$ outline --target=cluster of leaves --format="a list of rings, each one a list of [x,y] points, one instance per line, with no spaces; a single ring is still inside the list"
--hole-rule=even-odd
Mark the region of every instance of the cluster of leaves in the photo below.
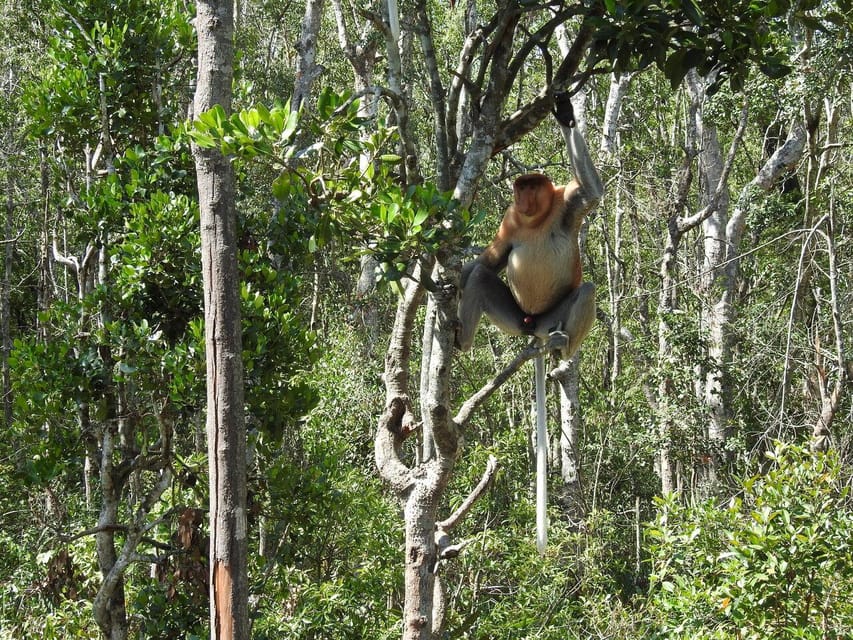
[[[745,480],[742,494],[723,509],[710,502],[689,507],[680,504],[673,495],[659,501],[660,512],[655,523],[646,530],[652,553],[651,610],[658,613],[657,631],[665,637],[765,638],[770,637],[827,638],[848,637],[853,627],[853,512],[838,458],[832,454],[817,454],[792,446],[779,445],[768,457],[771,467],[766,473]]]
[[[48,63],[41,68],[36,90],[28,92],[24,99],[25,107],[32,119],[33,134],[37,137],[61,134],[65,145],[76,150],[99,138],[102,124],[99,106],[103,99],[110,114],[111,135],[116,142],[149,137],[181,104],[170,96],[176,84],[165,84],[166,70],[191,57],[195,46],[195,37],[190,15],[183,3],[177,1],[125,0],[110,2],[71,0],[55,4],[46,18],[53,36],[47,49]]]
[[[422,254],[434,254],[455,243],[478,222],[468,212],[458,207],[449,195],[428,184],[400,186],[394,170],[403,159],[385,150],[394,142],[394,130],[380,127],[368,134],[366,121],[358,115],[359,104],[345,93],[339,94],[327,89],[319,96],[315,114],[291,111],[287,103],[269,108],[261,105],[229,115],[219,105],[200,115],[188,130],[189,137],[199,146],[218,149],[225,155],[244,160],[266,161],[279,171],[271,186],[272,194],[282,209],[308,218],[308,249],[313,252],[337,237],[347,237],[365,253],[371,253],[382,267],[382,276],[391,282],[400,279],[414,258]],[[352,158],[341,165],[341,157]],[[313,141],[304,147],[304,140]]]
[[[630,0],[626,2],[603,0],[603,9],[598,16],[589,18],[596,29],[595,39],[603,57],[611,62],[615,71],[642,69],[654,63],[670,81],[673,88],[677,87],[690,69],[696,69],[702,76],[714,72],[718,73],[712,92],[717,89],[727,80],[736,92],[743,87],[751,68],[744,61],[754,61],[766,75],[776,78],[789,74],[788,57],[782,46],[776,30],[787,28],[785,20],[791,8],[789,0],[727,0],[723,2],[701,3],[691,0],[664,2],[653,0]],[[814,1],[798,4],[798,15],[805,16],[820,3]]]

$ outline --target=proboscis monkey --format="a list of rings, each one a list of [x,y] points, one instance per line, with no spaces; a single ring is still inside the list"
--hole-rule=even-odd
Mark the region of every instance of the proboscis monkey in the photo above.
[[[576,128],[571,101],[566,93],[555,96],[554,114],[560,125],[566,141],[575,177],[569,185],[555,187],[549,178],[541,174],[527,174],[518,178],[513,185],[513,202],[508,208],[495,238],[477,259],[463,267],[461,300],[458,308],[459,326],[457,341],[462,350],[470,349],[481,316],[484,312],[497,327],[512,335],[532,335],[544,340],[561,332],[566,338],[562,356],[567,359],[574,355],[595,320],[595,292],[593,284],[583,282],[578,242],[578,235],[584,216],[597,205],[603,193],[603,186],[591,159],[585,141]],[[498,275],[506,268],[506,284]]]

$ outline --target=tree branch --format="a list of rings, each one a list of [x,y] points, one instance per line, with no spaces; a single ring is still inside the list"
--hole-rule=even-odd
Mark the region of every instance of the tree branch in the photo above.
[[[423,266],[417,264],[412,280],[407,281],[403,294],[399,300],[390,342],[386,355],[384,382],[386,387],[386,407],[378,422],[374,445],[375,461],[381,477],[390,485],[396,496],[402,496],[414,482],[410,469],[402,462],[402,444],[409,432],[414,421],[411,414],[409,392],[409,364],[411,353],[411,342],[414,323],[418,307],[423,300],[425,289],[420,283]]]
[[[532,101],[515,112],[510,117],[499,124],[493,154],[505,149],[538,126],[540,122],[547,117],[553,104],[553,96],[555,92],[565,89],[578,71],[584,54],[588,50],[594,31],[588,20],[584,20],[574,41],[568,53],[559,66],[550,85],[543,88]],[[573,89],[576,92],[583,82],[579,82]],[[590,76],[584,76],[584,80]]]
[[[485,491],[492,481],[499,466],[498,460],[494,455],[490,455],[487,461],[486,468],[482,477],[478,484],[471,492],[462,504],[446,519],[437,523],[435,528],[448,532],[455,528],[462,520]]]
[[[737,149],[741,142],[744,135],[748,119],[748,104],[744,98],[738,128],[732,140],[721,175],[710,200],[706,206],[689,217],[679,218],[678,223],[679,232],[683,233],[699,225],[716,211],[721,199],[727,190],[728,178],[733,166]]]
[[[487,383],[464,403],[454,418],[454,422],[461,428],[467,424],[473,413],[477,409],[514,374],[520,369],[522,365],[540,355],[544,355],[552,351],[552,346],[547,343],[543,344],[534,341],[523,350],[498,374]]]
[[[450,187],[450,180],[448,150],[452,148],[448,143],[447,120],[445,101],[445,90],[442,83],[439,71],[429,18],[427,14],[426,3],[417,3],[416,18],[418,22],[418,34],[422,49],[429,82],[429,90],[433,108],[433,117],[436,139],[436,164],[438,176],[437,181],[439,187],[443,192]]]

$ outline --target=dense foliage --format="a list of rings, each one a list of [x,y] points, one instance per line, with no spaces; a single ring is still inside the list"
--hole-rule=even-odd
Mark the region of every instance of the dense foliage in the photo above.
[[[423,256],[461,254],[491,239],[515,174],[534,169],[567,181],[563,142],[547,120],[510,148],[496,152],[469,211],[439,188],[429,64],[419,55],[415,25],[403,19],[404,92],[366,108],[373,93],[353,82],[354,61],[371,61],[371,81],[384,85],[388,68],[377,3],[346,2],[339,16],[327,6],[318,41],[323,70],[309,105],[290,110],[304,3],[238,2],[235,110],[190,114],[196,64],[192,4],[176,0],[5,2],[0,22],[8,38],[0,45],[3,209],[3,436],[0,451],[0,638],[95,638],[100,632],[91,611],[106,578],[104,543],[129,554],[121,589],[132,638],[207,637],[208,487],[204,426],[204,359],[198,208],[190,144],[215,145],[232,157],[238,178],[239,254],[249,459],[250,606],[256,638],[399,638],[403,574],[400,508],[384,491],[374,468],[374,431],[384,404],[383,363],[400,283]],[[448,590],[447,638],[841,638],[853,635],[853,507],[850,488],[853,355],[853,167],[850,162],[853,13],[849,2],[562,2],[569,41],[585,16],[594,32],[583,93],[573,98],[608,187],[604,202],[585,227],[585,278],[597,284],[599,319],[578,361],[580,425],[572,450],[580,478],[572,488],[562,474],[560,434],[553,434],[549,550],[540,558],[533,543],[532,381],[526,370],[506,383],[466,428],[466,445],[442,507],[456,508],[477,482],[489,454],[501,460],[497,477],[457,532],[464,551],[439,566]],[[524,347],[483,322],[473,352],[457,356],[450,376],[460,405]],[[464,3],[427,3],[441,80],[450,86],[466,35]],[[516,103],[537,94],[560,50],[535,36],[546,21],[529,2],[515,42],[540,51],[542,64],[517,69]],[[734,144],[715,212],[671,242],[674,229],[716,195],[708,152],[715,144],[724,160]],[[801,127],[805,131],[803,155],[765,187],[755,177]],[[735,256],[713,263],[708,238],[742,213],[743,230]],[[609,152],[603,146],[614,71],[632,74]],[[717,360],[715,312],[727,304],[725,362]],[[405,174],[407,133],[417,143],[418,181]],[[663,451],[673,466],[674,492],[660,497]],[[495,3],[469,3],[487,26]],[[466,85],[474,111],[488,87]],[[693,68],[710,74],[697,99]],[[730,298],[721,276],[736,262]],[[389,105],[408,100],[407,123]],[[343,47],[338,26],[359,46]],[[722,436],[710,426],[725,413]],[[415,339],[413,364],[424,345]]]

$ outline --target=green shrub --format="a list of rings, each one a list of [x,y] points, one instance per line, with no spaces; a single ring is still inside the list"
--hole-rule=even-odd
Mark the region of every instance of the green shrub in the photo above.
[[[842,638],[853,634],[853,519],[847,487],[842,486],[841,467],[835,454],[815,454],[802,448],[779,445],[769,457],[770,470],[745,481],[741,495],[722,508],[709,501],[695,506],[682,506],[672,496],[661,500],[659,517],[646,533],[652,544],[652,581],[649,605],[656,622],[656,635],[669,638]]]

